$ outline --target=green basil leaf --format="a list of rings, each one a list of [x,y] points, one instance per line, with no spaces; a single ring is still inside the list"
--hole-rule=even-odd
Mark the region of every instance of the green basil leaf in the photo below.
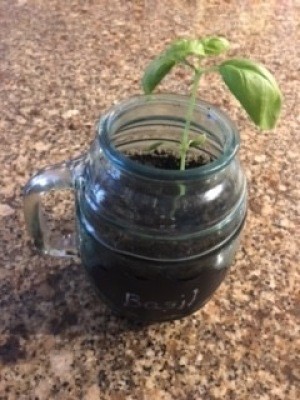
[[[175,41],[168,47],[164,53],[168,58],[172,59],[176,62],[180,62],[190,55],[201,56],[205,55],[203,48],[202,42],[199,40],[197,40],[180,39]]]
[[[200,136],[196,139],[192,140],[189,141],[189,147],[193,147],[196,148],[203,145],[205,143],[206,139],[206,135],[204,134]]]
[[[224,38],[220,37],[206,37],[201,40],[205,54],[206,55],[218,55],[228,50],[230,46],[229,42]]]
[[[179,39],[175,41],[164,51],[149,64],[146,69],[142,81],[142,87],[145,94],[150,94],[175,65],[184,61],[189,56],[203,57],[209,55],[217,55],[225,51],[229,48],[229,43],[225,38],[217,37],[208,37],[201,39],[194,39],[190,40],[186,39]]]
[[[282,98],[281,92],[275,79],[269,71],[262,65],[246,59],[232,59],[222,63],[219,67],[219,71],[225,83],[229,89],[241,104],[255,124],[262,129],[270,129],[274,128],[279,116],[281,108]]]
[[[175,61],[169,59],[164,56],[160,56],[160,57],[154,60],[149,64],[144,73],[142,80],[142,87],[145,94],[151,94],[155,88],[161,81],[169,72],[173,67],[175,65]]]
[[[164,144],[164,141],[158,141],[156,142],[155,142],[148,147],[147,149],[149,152],[154,151],[163,144]]]
[[[163,52],[148,65],[145,71],[144,75],[142,79],[142,87],[145,93],[146,94],[150,94],[161,81],[170,71],[175,65],[183,61],[190,55],[200,56],[204,56],[205,54],[202,44],[200,40],[193,40],[179,39],[174,42]]]

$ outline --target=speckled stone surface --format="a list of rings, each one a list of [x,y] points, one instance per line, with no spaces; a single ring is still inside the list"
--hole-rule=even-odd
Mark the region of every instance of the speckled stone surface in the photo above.
[[[296,2],[291,0],[238,0],[234,1],[159,0],[130,1],[124,0],[0,0],[0,104],[0,158],[1,162],[0,191],[0,400],[13,399],[154,400],[234,400],[299,400],[299,243],[296,230],[297,206],[299,210],[299,108],[299,32]],[[222,33],[234,43],[231,54],[250,56],[266,64],[276,76],[283,91],[285,102],[281,120],[275,132],[259,133],[237,106],[236,102],[223,90],[217,77],[208,78],[202,85],[202,97],[227,110],[240,129],[243,141],[241,156],[249,181],[250,193],[248,218],[240,251],[226,281],[212,299],[202,310],[184,320],[145,327],[133,326],[115,317],[97,298],[86,278],[79,261],[48,258],[36,255],[24,231],[21,189],[37,168],[75,156],[87,149],[94,135],[93,126],[99,115],[121,99],[140,93],[139,80],[147,61],[176,36],[197,36]],[[179,82],[167,78],[161,90],[186,92],[188,78],[178,71]]]

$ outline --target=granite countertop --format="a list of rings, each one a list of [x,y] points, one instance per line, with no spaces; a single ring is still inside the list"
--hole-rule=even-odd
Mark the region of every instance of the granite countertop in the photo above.
[[[300,398],[299,370],[299,246],[296,235],[296,221],[299,190],[296,165],[299,158],[299,37],[296,2],[276,0],[202,1],[194,0],[148,1],[94,0],[0,0],[1,109],[0,124],[1,133],[0,152],[1,167],[0,186],[0,400],[8,399],[159,400],[205,400],[224,399],[295,400]],[[87,149],[94,135],[94,124],[98,117],[113,104],[129,96],[140,93],[139,80],[146,63],[173,38],[179,36],[199,36],[220,33],[233,42],[231,55],[244,55],[262,61],[275,74],[284,94],[284,106],[281,119],[275,132],[259,133],[214,76],[203,81],[201,96],[227,110],[238,126],[242,137],[241,157],[249,182],[249,212],[241,247],[228,277],[211,301],[200,311],[180,321],[141,327],[129,324],[113,316],[110,311],[96,296],[85,276],[79,260],[63,260],[40,256],[35,253],[24,230],[21,189],[37,168],[75,156]],[[189,78],[178,71],[181,80],[167,79],[161,90],[185,93]]]

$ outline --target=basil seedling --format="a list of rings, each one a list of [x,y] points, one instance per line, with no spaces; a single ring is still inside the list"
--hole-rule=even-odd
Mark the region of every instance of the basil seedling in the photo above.
[[[227,87],[240,103],[254,123],[262,129],[270,129],[274,128],[280,114],[282,99],[281,92],[275,79],[269,71],[262,65],[249,59],[237,58],[227,59],[219,64],[207,67],[202,67],[201,62],[205,57],[217,56],[225,52],[229,49],[229,43],[225,38],[219,37],[205,37],[200,39],[179,39],[174,42],[147,66],[142,79],[142,87],[145,94],[151,94],[161,81],[172,69],[176,65],[183,64],[189,68],[193,74],[192,86],[185,124],[181,137],[180,148],[180,169],[184,171],[186,162],[186,156],[190,147],[194,147],[198,144],[189,139],[189,131],[195,105],[200,79],[205,73],[216,72],[220,74]],[[162,142],[157,142],[156,149]],[[199,141],[203,143],[203,139],[199,138]],[[192,56],[193,62],[190,59]]]

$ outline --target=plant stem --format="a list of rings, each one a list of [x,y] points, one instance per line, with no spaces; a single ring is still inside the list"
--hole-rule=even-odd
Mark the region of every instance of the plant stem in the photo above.
[[[182,61],[183,65],[185,65],[192,69],[194,72],[197,72],[197,68],[195,66],[185,59],[185,60]]]
[[[182,131],[180,150],[180,170],[185,170],[186,156],[189,146],[189,132],[194,109],[195,105],[197,92],[200,78],[203,70],[197,69],[195,72],[189,104],[186,116],[186,120],[183,132]]]

